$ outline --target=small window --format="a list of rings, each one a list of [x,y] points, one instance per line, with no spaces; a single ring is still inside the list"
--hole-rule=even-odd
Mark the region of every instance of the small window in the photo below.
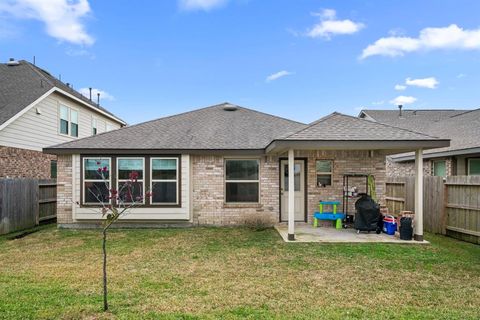
[[[122,203],[131,203],[140,201],[144,204],[144,158],[117,158],[117,186],[119,202]]]
[[[178,204],[178,158],[151,158],[151,187],[150,189],[152,193],[151,202],[153,204],[173,205]]]
[[[60,106],[60,125],[59,123],[60,129],[60,133],[68,135],[69,131],[69,108],[65,106],[61,105],[63,106]]]
[[[57,160],[51,160],[50,164],[50,168],[51,172],[50,176],[52,179],[56,179],[57,177]]]
[[[317,187],[322,187],[331,186],[332,184],[332,170],[333,162],[330,160],[317,160],[316,163]]]
[[[97,120],[96,118],[92,118],[92,135],[96,135],[98,130],[97,129]]]
[[[78,137],[78,111],[74,110],[71,110],[71,136],[76,137]]]
[[[433,167],[432,170],[433,176],[437,176],[446,177],[446,161],[444,160],[441,160],[437,161],[433,161],[432,163]]]
[[[254,159],[230,160],[231,159],[225,161],[225,201],[228,203],[259,203],[259,160]]]
[[[468,175],[480,175],[480,158],[471,158],[473,159],[468,159]]]
[[[83,203],[88,204],[110,203],[109,194],[111,179],[110,172],[111,164],[110,166],[111,158],[83,158]]]

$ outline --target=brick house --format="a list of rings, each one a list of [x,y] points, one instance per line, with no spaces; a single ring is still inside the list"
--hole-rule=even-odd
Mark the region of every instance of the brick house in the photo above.
[[[50,178],[55,177],[57,164],[56,156],[42,153],[42,148],[52,145],[75,140],[125,126],[125,122],[60,81],[53,77],[46,71],[26,61],[11,61],[0,65],[0,178],[14,178],[18,177],[41,178]]]
[[[136,190],[151,190],[154,195],[121,219],[122,224],[135,226],[172,224],[179,225],[230,225],[239,223],[247,214],[264,215],[278,222],[288,222],[290,238],[294,238],[294,225],[299,222],[311,222],[311,213],[316,210],[319,200],[340,200],[343,194],[342,178],[344,173],[353,172],[375,175],[377,199],[382,203],[385,191],[385,157],[389,154],[414,150],[421,159],[421,149],[449,146],[450,141],[345,115],[334,113],[308,125],[230,104],[225,103],[127,127],[100,135],[61,144],[44,149],[45,153],[58,155],[58,195],[57,220],[60,227],[83,227],[97,224],[102,219],[97,199],[91,190],[100,190],[106,200],[110,187],[118,189],[130,172],[135,171],[140,175]],[[109,168],[107,187],[96,173],[99,166]],[[418,240],[422,235],[423,229],[420,223],[417,232]],[[417,165],[420,169],[423,162],[417,160]],[[422,208],[415,213],[421,216]],[[422,177],[422,169],[417,176]]]
[[[480,175],[480,109],[470,110],[451,110],[446,109],[426,110],[403,110],[362,110],[359,115],[360,118],[383,123],[405,129],[452,140],[450,146],[446,147],[427,150],[423,151],[424,165],[424,174],[436,176],[469,175]],[[387,157],[387,176],[406,176],[415,174],[414,165],[414,153],[401,153]]]

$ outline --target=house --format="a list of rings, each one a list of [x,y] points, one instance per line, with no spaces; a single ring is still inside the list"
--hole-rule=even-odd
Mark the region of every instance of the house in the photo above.
[[[399,110],[362,110],[358,117],[373,121],[384,123],[408,130],[412,130],[434,136],[450,139],[452,144],[448,147],[427,150],[423,151],[425,175],[443,176],[460,175],[480,175],[480,109],[472,110],[446,110],[442,109],[432,110]],[[387,176],[395,176],[414,175],[414,153],[404,153],[393,155],[387,158]]]
[[[0,178],[11,177],[50,178],[56,176],[56,156],[42,153],[42,148],[52,145],[75,140],[110,130],[117,129],[126,125],[124,121],[97,104],[86,98],[66,84],[58,80],[46,71],[26,61],[18,61],[12,60],[7,63],[0,65]]]
[[[90,190],[97,189],[106,194],[110,185],[118,189],[130,171],[139,172],[138,186],[152,191],[154,195],[121,219],[125,226],[170,223],[184,225],[229,225],[238,223],[247,214],[264,215],[279,222],[288,222],[289,238],[294,239],[295,222],[311,222],[311,213],[317,210],[319,200],[341,200],[343,194],[342,175],[349,172],[372,174],[376,177],[376,191],[379,201],[383,202],[385,190],[385,157],[390,154],[416,150],[417,158],[422,159],[419,150],[448,146],[450,141],[338,113],[333,113],[308,125],[227,103],[213,106],[138,124],[98,135],[45,148],[44,152],[58,156],[58,196],[57,219],[60,227],[81,227],[98,223],[101,219],[98,202]],[[109,174],[108,186],[104,185],[96,172],[98,165],[107,167]],[[422,215],[421,196],[423,188],[419,188],[417,215]],[[423,227],[418,223],[417,240],[422,238]],[[417,161],[419,180],[422,176],[422,161]]]

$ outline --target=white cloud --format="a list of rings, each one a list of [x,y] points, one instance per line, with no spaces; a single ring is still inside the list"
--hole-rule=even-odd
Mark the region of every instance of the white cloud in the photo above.
[[[402,91],[406,89],[406,86],[404,85],[396,84],[394,88],[394,89],[398,91]]]
[[[461,73],[457,75],[456,78],[460,79],[466,77],[467,75],[463,73]]]
[[[265,81],[268,82],[270,82],[278,79],[292,74],[291,72],[284,70],[283,70],[276,73],[272,74],[267,77]]]
[[[0,13],[6,13],[16,18],[25,19],[33,19],[41,21],[45,24],[47,34],[59,40],[82,45],[90,45],[94,43],[94,39],[86,31],[82,19],[89,14],[91,10],[89,5],[88,0],[7,0],[0,2]]]
[[[402,96],[399,96],[390,101],[391,104],[398,105],[403,105],[415,103],[414,102],[418,100],[414,97],[410,96],[406,96],[400,95]]]
[[[386,102],[383,100],[379,100],[381,101],[375,101],[370,104],[377,106],[380,105],[382,105]]]
[[[340,35],[353,34],[359,31],[366,26],[362,23],[358,23],[348,19],[342,20],[336,20],[336,11],[332,9],[325,9],[318,13],[313,14],[320,17],[320,22],[316,24],[311,28],[307,31],[307,36],[314,38],[320,37],[328,40],[335,35]]]
[[[107,92],[96,88],[92,88],[92,100],[96,102],[97,100],[97,94],[100,93],[100,100],[107,100],[111,101],[115,100],[114,96],[113,96]],[[80,88],[78,91],[83,95],[88,98],[89,98],[89,88]]]
[[[454,24],[447,27],[433,28],[425,28],[421,30],[417,38],[396,36],[392,36],[379,39],[364,49],[360,58],[364,59],[368,57],[376,55],[391,56],[402,56],[407,53],[422,50],[447,49],[470,50],[480,50],[480,29],[465,30]]]
[[[215,8],[219,7],[225,4],[228,0],[179,0],[179,5],[181,9],[186,10],[201,10],[208,11]]]
[[[434,77],[427,77],[429,78],[415,79],[408,78],[405,80],[405,84],[410,86],[414,86],[424,88],[435,89],[439,83],[437,79]]]

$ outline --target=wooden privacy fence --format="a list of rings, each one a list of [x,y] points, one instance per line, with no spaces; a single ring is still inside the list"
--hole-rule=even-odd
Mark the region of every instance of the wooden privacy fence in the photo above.
[[[4,234],[29,228],[36,226],[42,221],[54,218],[56,217],[56,184],[55,180],[21,179],[0,179],[0,234]]]
[[[448,235],[466,241],[476,243],[480,243],[480,176],[452,176],[445,179],[441,177],[426,176],[423,183],[424,195],[423,212],[424,210],[424,229],[429,232]],[[414,211],[415,195],[414,196],[415,184],[415,177],[414,176],[402,177],[388,178],[386,184],[386,205],[391,213],[396,214],[400,211],[405,210]]]

